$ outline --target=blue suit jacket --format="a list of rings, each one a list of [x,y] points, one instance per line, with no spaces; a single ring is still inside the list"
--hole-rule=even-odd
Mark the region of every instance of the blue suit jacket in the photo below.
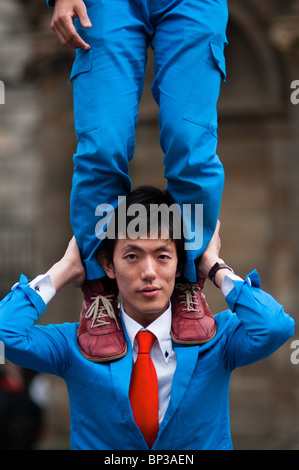
[[[244,282],[235,281],[235,287],[226,298],[230,309],[216,315],[217,333],[214,339],[201,346],[190,346],[173,345],[177,355],[177,366],[173,382],[170,402],[152,450],[232,449],[229,421],[229,386],[231,373],[236,367],[243,366],[261,359],[272,353],[294,334],[294,321],[273,298],[260,289],[257,273],[253,272]],[[22,366],[59,376],[64,379],[68,389],[71,415],[71,449],[142,449],[149,449],[139,429],[134,422],[128,396],[132,364],[132,351],[130,344],[126,357],[109,364],[95,364],[85,359],[78,350],[76,336],[78,322],[43,326],[34,324],[46,307],[39,295],[30,288],[25,277],[21,276],[20,283],[0,302],[0,338],[5,344],[6,358]]]

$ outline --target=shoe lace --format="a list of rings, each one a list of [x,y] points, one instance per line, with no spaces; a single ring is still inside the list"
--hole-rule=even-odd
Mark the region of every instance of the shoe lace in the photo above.
[[[92,317],[92,321],[91,328],[100,327],[100,326],[109,325],[111,321],[107,321],[107,318],[114,320],[117,326],[118,330],[120,330],[120,326],[112,304],[112,300],[115,299],[113,295],[102,296],[100,295],[96,297],[91,297],[92,303],[86,313],[84,318],[88,319]]]
[[[201,290],[199,286],[196,284],[177,284],[176,287],[183,293],[177,297],[182,300],[179,301],[186,306],[181,310],[184,310],[190,312],[196,312],[199,310],[200,304],[198,303],[197,296],[197,292]]]

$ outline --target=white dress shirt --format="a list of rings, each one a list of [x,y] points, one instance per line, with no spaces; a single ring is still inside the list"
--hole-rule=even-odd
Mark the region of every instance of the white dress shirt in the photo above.
[[[122,304],[121,309],[121,316],[133,350],[133,362],[136,362],[138,351],[138,346],[136,338],[137,333],[142,330],[146,330],[151,332],[156,336],[157,340],[153,345],[150,355],[155,367],[157,375],[159,392],[159,423],[161,423],[169,403],[173,377],[176,367],[177,360],[176,355],[172,347],[172,342],[170,334],[171,330],[171,305],[170,303],[168,309],[145,329],[133,319],[126,314]]]

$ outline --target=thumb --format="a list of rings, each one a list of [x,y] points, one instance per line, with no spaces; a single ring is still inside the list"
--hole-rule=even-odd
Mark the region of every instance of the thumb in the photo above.
[[[88,16],[86,7],[82,0],[76,8],[76,13],[79,19],[82,26],[86,28],[90,28],[92,25],[92,24]]]

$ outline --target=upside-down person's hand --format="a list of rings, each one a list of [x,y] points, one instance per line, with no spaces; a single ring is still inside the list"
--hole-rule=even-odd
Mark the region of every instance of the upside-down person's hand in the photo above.
[[[89,29],[92,25],[88,16],[85,4],[82,0],[56,0],[51,23],[51,27],[58,37],[62,45],[72,48],[81,48],[85,50],[89,50],[91,46],[83,40],[77,32],[74,23],[74,18],[78,17],[82,26]]]

